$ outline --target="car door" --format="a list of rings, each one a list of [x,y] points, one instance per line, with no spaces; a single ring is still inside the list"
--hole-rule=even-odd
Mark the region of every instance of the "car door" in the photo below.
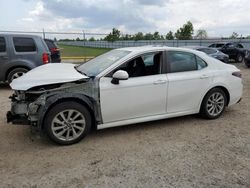
[[[100,96],[101,110],[103,121],[103,123],[106,123],[131,119],[151,116],[158,115],[166,113],[167,89],[168,82],[166,74],[162,74],[162,62],[164,58],[163,52],[155,52],[153,53],[140,55],[140,56],[128,61],[124,63],[116,69],[112,71],[106,76],[102,77],[100,80]],[[111,75],[118,70],[126,70],[130,77],[126,80],[120,80],[119,84],[115,84],[111,83],[112,78]],[[131,62],[138,61],[139,57],[143,62],[145,66],[145,73],[138,75],[133,74],[141,71],[134,70],[137,65],[131,67]],[[153,61],[151,64],[149,55],[154,56],[150,59]],[[155,58],[157,54],[160,54],[160,58]]]
[[[168,88],[167,109],[167,113],[173,113],[194,111],[197,110],[202,99],[202,97],[209,86],[212,80],[212,76],[207,70],[207,66],[206,62],[199,57],[193,54],[188,52],[174,51],[168,51],[167,56],[168,72],[167,76],[169,84]]]
[[[7,51],[7,45],[6,38],[4,36],[0,36],[0,81],[4,81],[5,77],[5,65],[9,60],[9,55]]]

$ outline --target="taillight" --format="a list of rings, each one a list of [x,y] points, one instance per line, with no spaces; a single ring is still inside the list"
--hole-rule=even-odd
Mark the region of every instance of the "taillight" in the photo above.
[[[42,57],[43,64],[45,64],[49,63],[49,54],[48,53],[44,53],[43,52]]]
[[[49,50],[53,53],[54,52],[58,52],[59,50],[59,48],[52,48]]]
[[[242,75],[240,71],[236,71],[238,72],[233,72],[232,75],[237,77],[242,78]]]

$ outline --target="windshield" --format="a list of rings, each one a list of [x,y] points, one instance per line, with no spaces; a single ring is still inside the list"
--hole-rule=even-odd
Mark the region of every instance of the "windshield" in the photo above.
[[[108,52],[93,59],[77,67],[77,70],[85,74],[90,77],[94,77],[109,67],[117,61],[124,57],[130,53],[130,51],[120,50],[112,50]]]

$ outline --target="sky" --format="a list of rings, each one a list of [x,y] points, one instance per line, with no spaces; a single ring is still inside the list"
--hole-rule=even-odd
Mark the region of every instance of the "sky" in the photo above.
[[[225,37],[229,36],[236,31],[239,35],[246,36],[250,36],[250,0],[10,0],[1,2],[0,11],[0,30],[42,31],[67,32],[82,32],[83,29],[86,32],[105,33],[109,33],[113,27],[117,28],[125,34],[133,34],[140,31],[144,33],[157,31],[164,35],[170,31],[176,32],[176,30],[188,21],[192,21],[194,28],[194,34],[200,29],[205,29],[210,37]]]

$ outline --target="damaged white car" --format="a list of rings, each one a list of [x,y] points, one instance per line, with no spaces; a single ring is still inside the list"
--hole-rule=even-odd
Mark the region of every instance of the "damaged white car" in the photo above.
[[[91,129],[99,129],[143,122],[198,113],[203,117],[210,119],[218,118],[223,112],[225,107],[238,103],[241,99],[243,87],[240,70],[234,66],[226,64],[208,56],[202,52],[187,49],[153,46],[126,48],[112,50],[81,65],[65,64],[48,64],[32,70],[23,76],[13,81],[10,85],[15,92],[11,97],[12,101],[11,109],[7,114],[7,122],[20,123],[26,123],[37,129],[46,133],[50,139],[59,144],[73,144],[84,138]]]

